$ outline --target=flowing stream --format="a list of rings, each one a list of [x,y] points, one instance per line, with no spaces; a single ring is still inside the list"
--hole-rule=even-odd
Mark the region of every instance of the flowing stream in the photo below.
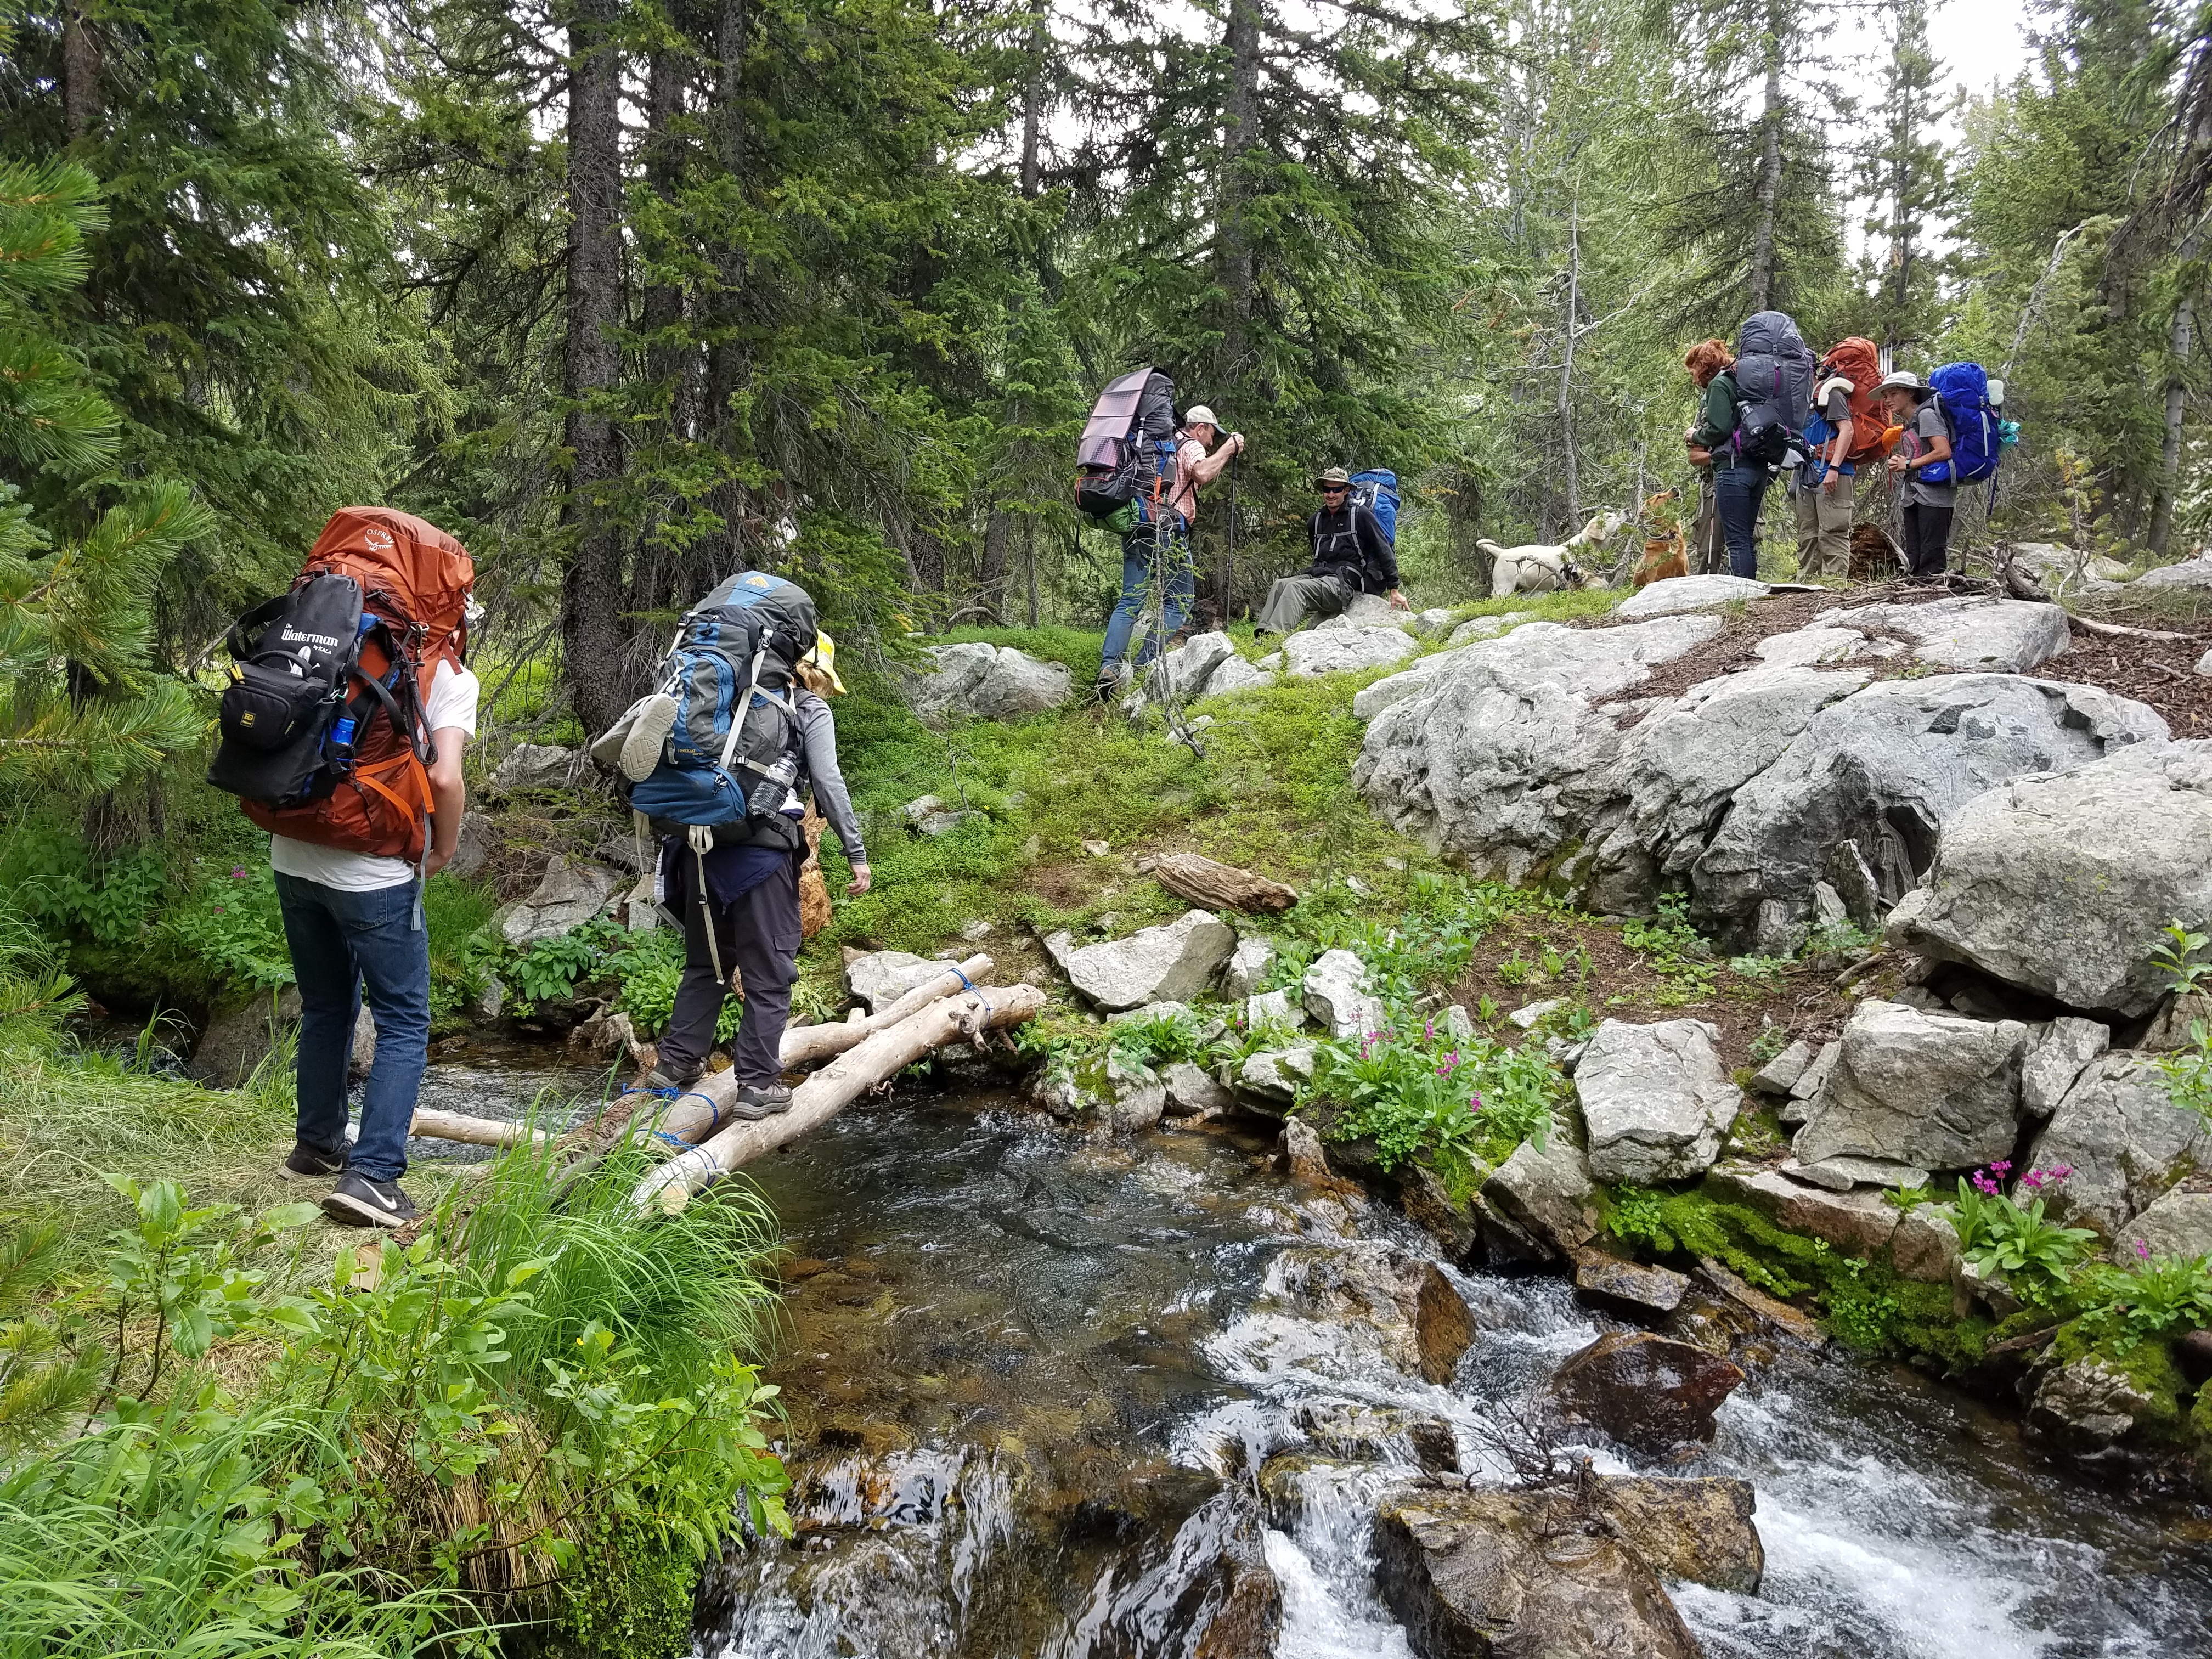
[[[1513,1424],[1560,1360],[1616,1323],[1580,1305],[1561,1279],[1454,1274],[1480,1331],[1447,1387],[1412,1379],[1378,1358],[1371,1331],[1297,1314],[1271,1275],[1285,1249],[1334,1249],[1365,1237],[1434,1255],[1427,1237],[1382,1207],[1297,1194],[1269,1170],[1262,1142],[1229,1133],[1165,1133],[1095,1146],[1000,1097],[902,1095],[863,1104],[750,1171],[777,1209],[793,1257],[785,1342],[770,1375],[784,1389],[793,1447],[795,1541],[756,1542],[714,1569],[702,1594],[695,1651],[704,1659],[1182,1655],[1234,1589],[1238,1564],[1263,1559],[1281,1588],[1281,1659],[1407,1655],[1405,1637],[1373,1592],[1369,1528],[1376,1494],[1437,1462],[1440,1422],[1467,1473],[1506,1475]],[[1768,1571],[1756,1596],[1674,1585],[1678,1607],[1710,1654],[1729,1659],[1929,1659],[2212,1655],[2212,1522],[2203,1509],[2097,1483],[2023,1444],[2014,1423],[1900,1366],[1783,1349],[1729,1400],[1712,1450],[1678,1473],[1741,1475],[1753,1482]],[[576,1083],[509,1061],[432,1068],[439,1092],[484,1094],[501,1077],[514,1110],[539,1085]],[[1602,1471],[1632,1468],[1620,1452],[1590,1448]]]

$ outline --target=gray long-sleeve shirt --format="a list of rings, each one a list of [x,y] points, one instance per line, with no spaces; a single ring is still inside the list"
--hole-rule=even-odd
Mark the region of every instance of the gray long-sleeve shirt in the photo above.
[[[857,865],[867,862],[861,831],[838,761],[834,715],[826,701],[811,691],[796,690],[793,704],[803,736],[803,762],[819,811],[838,838],[848,863]]]

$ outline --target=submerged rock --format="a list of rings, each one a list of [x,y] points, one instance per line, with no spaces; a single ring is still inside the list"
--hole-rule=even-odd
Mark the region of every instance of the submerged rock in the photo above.
[[[1235,932],[1210,912],[1192,908],[1173,923],[1143,929],[1127,938],[1078,947],[1068,953],[1066,967],[1071,984],[1091,1001],[1105,1009],[1116,1011],[1164,1000],[1187,1000],[1201,994],[1237,945]]]
[[[1685,1444],[1711,1442],[1717,1429],[1712,1416],[1745,1376],[1733,1363],[1693,1346],[1648,1332],[1607,1334],[1567,1358],[1551,1379],[1550,1395],[1563,1420],[1596,1428],[1626,1447],[1662,1456]]]
[[[1986,1022],[1922,1012],[1903,1004],[1871,1000],[1859,1004],[1843,1031],[1838,1057],[1792,1143],[1797,1160],[1808,1165],[1840,1156],[1885,1160],[1928,1170],[1963,1170],[2009,1156],[2018,1137],[2021,1062],[2029,1028],[2018,1021]]]
[[[1270,1269],[1270,1281],[1301,1313],[1366,1331],[1373,1337],[1382,1358],[1405,1373],[1437,1383],[1448,1382],[1475,1334],[1474,1321],[1464,1301],[1434,1263],[1389,1245],[1369,1243],[1340,1249],[1294,1249],[1282,1252]]]
[[[1741,1094],[1721,1065],[1716,1045],[1717,1029],[1705,1021],[1681,1018],[1640,1026],[1607,1018],[1601,1025],[1578,1060],[1573,1075],[1587,1134],[1589,1172],[1598,1182],[1646,1184],[1693,1179],[1711,1164],[1741,1104]]]
[[[1584,1513],[1565,1492],[1409,1490],[1386,1495],[1376,1520],[1376,1587],[1420,1659],[1693,1659],[1700,1653],[1651,1565],[1598,1516]]]
[[[2143,742],[2060,775],[2022,778],[1978,797],[1944,823],[1924,894],[1892,916],[1887,932],[1898,944],[1926,955],[1971,964],[2007,982],[2035,990],[2073,1008],[2139,1017],[2150,1013],[2165,993],[2166,975],[2152,959],[2168,920],[2212,915],[2212,862],[2203,853],[2212,839],[2212,739],[2167,743]]]
[[[1594,1504],[1661,1577],[1747,1595],[1758,1593],[1765,1567],[1763,1544],[1753,1520],[1756,1509],[1756,1493],[1750,1480],[1731,1478],[1602,1477],[1592,1483]]]

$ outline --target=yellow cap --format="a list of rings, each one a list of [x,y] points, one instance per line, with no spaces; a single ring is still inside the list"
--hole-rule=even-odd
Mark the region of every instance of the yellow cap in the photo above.
[[[815,646],[800,659],[800,665],[815,670],[825,677],[833,693],[843,695],[847,690],[834,668],[836,648],[834,641],[825,632],[818,632]]]

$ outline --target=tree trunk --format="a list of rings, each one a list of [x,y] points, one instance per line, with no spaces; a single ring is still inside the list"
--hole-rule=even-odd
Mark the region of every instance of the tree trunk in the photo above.
[[[1782,23],[1778,6],[1769,5],[1768,31],[1764,42],[1765,89],[1760,118],[1761,149],[1756,194],[1758,216],[1754,226],[1749,275],[1749,307],[1753,313],[1771,308],[1778,289],[1777,243],[1783,168],[1781,135],[1785,112],[1782,85],[1783,57]]]
[[[732,337],[738,324],[746,278],[742,253],[733,237],[724,240],[716,258],[717,293],[714,310],[720,335],[709,348],[702,425],[704,439],[732,470],[738,432],[730,405],[749,376],[742,347]],[[722,0],[716,15],[714,50],[717,66],[717,96],[714,125],[719,161],[735,185],[736,198],[744,200],[748,137],[744,106],[744,64],[750,37],[750,0]],[[750,568],[756,541],[746,532],[747,502],[744,489],[731,476],[708,493],[708,507],[724,526],[715,542],[720,570],[726,574]]]
[[[2194,345],[2194,293],[2185,290],[2177,304],[2170,331],[2168,376],[2165,391],[2164,433],[2156,495],[2146,544],[2156,556],[2165,556],[2170,544],[2188,400],[2188,386],[2185,377]],[[2193,246],[2184,246],[2184,259],[2193,257]]]
[[[65,134],[71,143],[86,136],[100,113],[100,76],[102,60],[99,44],[80,9],[71,6],[67,12],[62,33],[62,99]]]
[[[695,418],[689,395],[691,355],[681,334],[684,316],[684,293],[678,283],[660,276],[644,290],[640,325],[645,337],[645,374],[665,414],[650,432],[665,451],[691,435]],[[646,180],[659,201],[672,208],[682,183],[684,146],[676,135],[688,83],[687,64],[679,54],[664,46],[652,52],[647,78],[647,129],[643,158]],[[659,532],[668,502],[661,491],[641,531],[631,569],[629,609],[633,614],[684,603],[690,596],[673,592],[675,571]],[[650,251],[665,258],[675,251],[665,247]]]
[[[1557,410],[1561,440],[1566,521],[1571,527],[1581,522],[1578,477],[1571,395],[1571,382],[1580,313],[1579,266],[1578,187],[1571,204],[1569,276]]]
[[[1034,514],[1025,514],[1023,517],[1024,556],[1027,593],[1027,624],[1032,630],[1039,626],[1038,582],[1036,544],[1036,517]]]
[[[1040,152],[1049,33],[1046,15],[1041,11],[1032,22],[1028,43],[1029,62],[1024,96],[1023,135],[1019,181],[1020,194],[1024,200],[1034,199],[1040,192]]]
[[[568,232],[563,392],[571,404],[564,428],[571,468],[562,519],[574,539],[563,583],[562,634],[568,684],[576,714],[589,732],[608,727],[623,708],[623,539],[609,509],[622,473],[619,437],[608,414],[587,405],[615,387],[621,368],[617,330],[622,319],[620,111],[622,58],[613,37],[621,0],[576,0],[568,28],[569,75],[567,124]]]
[[[1244,171],[1244,157],[1258,143],[1257,106],[1261,67],[1261,15],[1257,0],[1230,0],[1224,41],[1231,58],[1231,79],[1222,177],[1218,194],[1219,222],[1217,279],[1228,297],[1229,308],[1219,371],[1224,381],[1238,378],[1250,347],[1249,331],[1254,304],[1255,264],[1247,215],[1249,184]],[[1206,395],[1220,397],[1218,388]]]
[[[979,600],[989,609],[994,623],[1004,625],[1008,546],[1012,529],[1012,517],[1003,507],[994,505],[988,517],[978,575]]]

